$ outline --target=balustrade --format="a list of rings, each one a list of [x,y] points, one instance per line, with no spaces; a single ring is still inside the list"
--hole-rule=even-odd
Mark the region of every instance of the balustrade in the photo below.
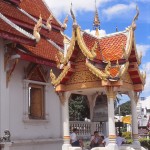
[[[78,136],[84,139],[90,139],[90,138],[93,133],[93,131],[97,131],[100,132],[101,130],[101,126],[100,122],[92,122],[78,121],[70,121],[70,133],[72,132],[73,128],[77,128],[78,130]],[[92,129],[93,128],[95,129]]]

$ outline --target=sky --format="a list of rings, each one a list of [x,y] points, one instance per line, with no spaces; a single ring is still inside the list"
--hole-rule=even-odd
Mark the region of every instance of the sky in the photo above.
[[[142,52],[143,55],[142,60],[140,67],[141,70],[146,71],[146,82],[144,90],[141,94],[142,97],[146,97],[150,96],[150,0],[96,0],[96,4],[98,11],[101,24],[100,28],[101,30],[100,34],[107,34],[112,33],[116,31],[116,26],[118,27],[118,31],[123,31],[126,27],[130,26],[134,16],[135,16],[136,12],[136,4],[140,10],[140,14],[138,20],[136,21],[137,27],[135,31],[136,46],[138,51],[138,52]],[[92,33],[93,27],[93,22],[95,7],[95,0],[45,0],[45,1],[54,15],[59,21],[63,22],[64,19],[67,14],[71,15],[69,11],[71,2],[72,2],[72,7],[76,17],[77,23],[81,26],[82,30],[91,31]],[[71,37],[72,19],[69,15],[69,17],[68,26],[65,32],[69,37]]]

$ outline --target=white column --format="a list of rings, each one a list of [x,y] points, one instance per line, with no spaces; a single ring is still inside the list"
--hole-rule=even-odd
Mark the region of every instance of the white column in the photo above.
[[[69,101],[70,93],[66,92],[64,93],[63,94],[63,95],[61,99],[62,103],[63,101],[62,108],[62,114],[63,128],[63,135],[64,143],[62,147],[62,150],[68,150],[69,148],[70,146],[71,148],[70,139],[69,124],[69,103],[68,105]]]
[[[140,143],[138,139],[138,125],[137,112],[136,107],[138,99],[137,100],[137,95],[134,91],[130,91],[132,92],[129,92],[129,96],[131,101],[131,106],[132,120],[132,130],[133,144],[136,145],[140,145]]]
[[[4,43],[2,39],[0,39],[0,136],[3,136],[4,134],[4,130],[10,130],[10,124],[9,126],[10,118],[10,108],[9,93],[9,85],[8,83],[8,87],[7,89],[6,82],[6,71],[4,69]]]
[[[107,90],[106,94],[107,93],[108,110],[108,128],[109,142],[108,147],[112,150],[118,150],[118,147],[116,143],[116,134],[115,125],[115,121],[114,116],[115,118],[114,111],[114,101],[116,97],[116,93],[113,89],[113,87],[107,87],[106,91]]]

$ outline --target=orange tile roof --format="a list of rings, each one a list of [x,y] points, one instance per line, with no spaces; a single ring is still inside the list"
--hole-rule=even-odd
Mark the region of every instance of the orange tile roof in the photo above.
[[[18,21],[18,20],[22,22],[24,22],[28,24],[35,25],[35,22],[24,14],[15,6],[7,2],[5,2],[1,0],[0,1],[0,12],[4,15],[10,19],[14,19]]]
[[[127,40],[127,36],[122,33],[99,39],[92,36],[86,33],[84,33],[83,36],[84,41],[88,48],[91,49],[93,45],[95,42],[96,40],[99,44],[97,50],[97,59],[102,60],[102,56],[104,59],[104,60],[108,61],[109,60],[111,61],[121,59],[121,58],[123,54],[122,46],[124,45],[125,47]]]
[[[119,68],[117,67],[111,67],[113,68],[109,68],[111,69],[109,70],[112,77],[116,77],[116,76],[119,72]]]
[[[1,34],[0,35],[3,33],[9,34],[11,36],[15,36],[13,37],[17,36],[25,38],[29,38],[23,34],[15,29],[5,22],[0,18],[0,32]],[[8,38],[9,38],[9,37],[8,36]]]
[[[27,12],[31,15],[37,18],[39,18],[40,13],[41,14],[43,19],[46,21],[49,17],[50,16],[50,12],[45,5],[42,0],[23,0],[20,4],[20,8],[21,8]],[[55,24],[55,25],[60,27],[60,25],[56,19],[54,17],[52,23]]]
[[[86,32],[84,32],[83,37],[85,43],[89,50],[91,50],[95,43],[96,41],[98,43],[97,50],[96,48],[97,58],[101,60],[102,60],[102,56],[99,44],[99,40],[95,37],[90,35],[91,34],[87,34]]]
[[[41,38],[41,40],[37,43],[35,47],[30,46],[23,44],[22,45],[24,48],[33,54],[39,57],[54,61],[56,61],[55,58],[56,54],[58,53],[58,49],[45,39]]]
[[[125,35],[121,33],[122,34],[118,34],[110,37],[100,39],[99,41],[100,47],[101,52],[102,50],[102,54],[105,60],[111,60],[109,61],[117,60],[122,58],[123,52],[122,47],[126,45],[127,39],[126,35]]]

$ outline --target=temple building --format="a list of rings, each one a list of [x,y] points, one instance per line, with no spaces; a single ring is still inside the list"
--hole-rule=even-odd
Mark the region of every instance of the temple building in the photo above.
[[[71,7],[71,15],[73,20],[72,29],[72,35],[69,39],[64,33],[68,20],[67,16],[62,24],[56,19],[43,0],[0,0],[0,138],[0,146],[1,150],[18,150],[22,149],[26,150],[41,149],[46,150],[50,149],[57,150],[63,149],[64,150],[74,149],[70,144],[69,117],[69,97],[73,94],[87,95],[90,108],[90,118],[94,120],[95,105],[98,105],[97,100],[103,101],[106,109],[104,110],[107,117],[99,114],[98,118],[105,123],[108,136],[109,136],[109,146],[102,149],[109,149],[114,150],[131,148],[140,150],[141,148],[138,138],[138,121],[136,107],[141,91],[143,91],[146,77],[145,73],[140,72],[139,67],[142,56],[137,53],[135,38],[136,21],[140,12],[137,7],[137,13],[133,19],[131,25],[124,30],[110,34],[101,37],[99,32],[100,22],[97,7],[95,10],[94,22],[93,23],[95,30],[95,35],[92,35],[82,30],[78,23]],[[124,146],[119,148],[116,144],[116,135],[114,115],[114,104],[117,94],[124,94],[128,95],[131,101],[132,117],[132,129],[133,145]]]

